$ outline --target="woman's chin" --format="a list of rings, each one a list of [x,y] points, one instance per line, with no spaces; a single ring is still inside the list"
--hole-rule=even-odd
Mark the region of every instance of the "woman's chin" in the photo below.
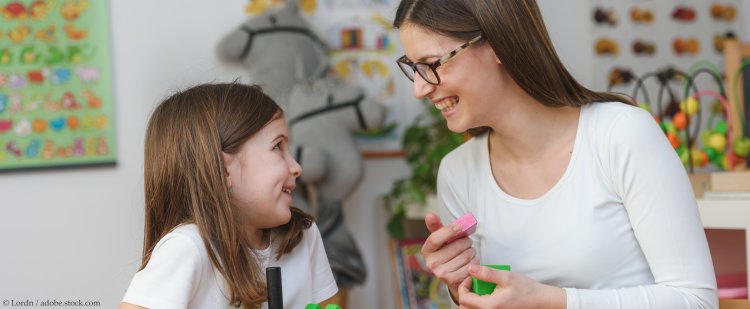
[[[453,121],[448,121],[447,124],[447,128],[452,132],[461,134],[467,130],[468,129],[464,127]]]

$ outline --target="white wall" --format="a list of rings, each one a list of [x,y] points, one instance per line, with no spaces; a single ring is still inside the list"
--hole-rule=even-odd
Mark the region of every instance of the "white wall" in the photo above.
[[[106,308],[116,307],[139,263],[141,252],[143,215],[142,168],[143,137],[148,116],[156,103],[171,91],[201,82],[231,80],[245,72],[219,64],[214,55],[214,47],[221,35],[245,19],[242,9],[248,0],[209,1],[205,0],[111,0],[110,4],[118,163],[116,167],[108,167],[20,172],[0,174],[0,300],[69,300],[98,301]],[[366,284],[351,291],[349,304],[343,308],[394,308],[384,226],[386,214],[376,202],[378,196],[389,190],[391,181],[405,174],[405,164],[399,159],[367,160],[365,168],[367,175],[359,187],[345,203],[346,221],[364,254],[370,276]],[[590,84],[588,32],[589,5],[587,0],[539,0],[551,34],[562,59],[573,74],[585,85]],[[746,3],[740,16],[749,16]],[[750,32],[746,23],[745,36]]]
[[[585,86],[591,86],[591,76],[592,68],[589,60],[593,55],[593,50],[590,46],[589,40],[589,27],[590,21],[588,13],[590,10],[590,2],[583,0],[568,1],[552,0],[537,0],[550,36],[558,54],[568,70],[579,82]]]
[[[219,36],[244,20],[242,9],[248,1],[234,0],[221,2],[193,0],[172,0],[150,1],[112,0],[110,4],[117,146],[117,167],[108,167],[8,173],[0,174],[0,300],[65,300],[100,301],[103,309],[116,307],[139,263],[143,228],[143,194],[142,190],[143,140],[147,118],[155,104],[170,91],[198,82],[230,80],[243,73],[220,66],[214,56],[214,47]]]

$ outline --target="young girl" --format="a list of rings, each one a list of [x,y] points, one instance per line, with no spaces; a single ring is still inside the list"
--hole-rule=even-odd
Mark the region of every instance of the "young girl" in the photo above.
[[[233,83],[200,85],[172,95],[159,105],[150,118],[145,141],[145,220],[143,257],[139,272],[134,277],[119,308],[260,308],[267,299],[265,268],[271,266],[281,266],[284,304],[285,308],[301,308],[310,303],[319,303],[333,296],[337,290],[318,229],[311,216],[292,206],[292,192],[302,169],[290,154],[288,130],[281,108],[258,87]]]

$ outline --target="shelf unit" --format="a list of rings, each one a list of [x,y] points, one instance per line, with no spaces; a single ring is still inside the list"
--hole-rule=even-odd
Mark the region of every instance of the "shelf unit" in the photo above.
[[[717,229],[727,229],[744,230],[745,234],[746,264],[746,268],[748,271],[748,282],[750,282],[750,200],[717,200],[697,199],[698,205],[701,218],[704,228]]]

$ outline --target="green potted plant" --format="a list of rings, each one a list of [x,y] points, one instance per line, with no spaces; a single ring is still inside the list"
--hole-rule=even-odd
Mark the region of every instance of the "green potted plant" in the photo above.
[[[411,170],[410,177],[399,179],[395,181],[390,191],[383,198],[384,203],[391,215],[387,227],[388,233],[392,238],[401,239],[405,237],[404,221],[407,217],[407,212],[413,211],[415,207],[425,208],[429,197],[436,195],[436,182],[438,169],[440,162],[444,156],[464,142],[463,136],[448,129],[445,120],[438,109],[431,106],[427,108],[428,112],[418,117],[405,129],[402,139],[402,148],[405,154],[405,159]]]

